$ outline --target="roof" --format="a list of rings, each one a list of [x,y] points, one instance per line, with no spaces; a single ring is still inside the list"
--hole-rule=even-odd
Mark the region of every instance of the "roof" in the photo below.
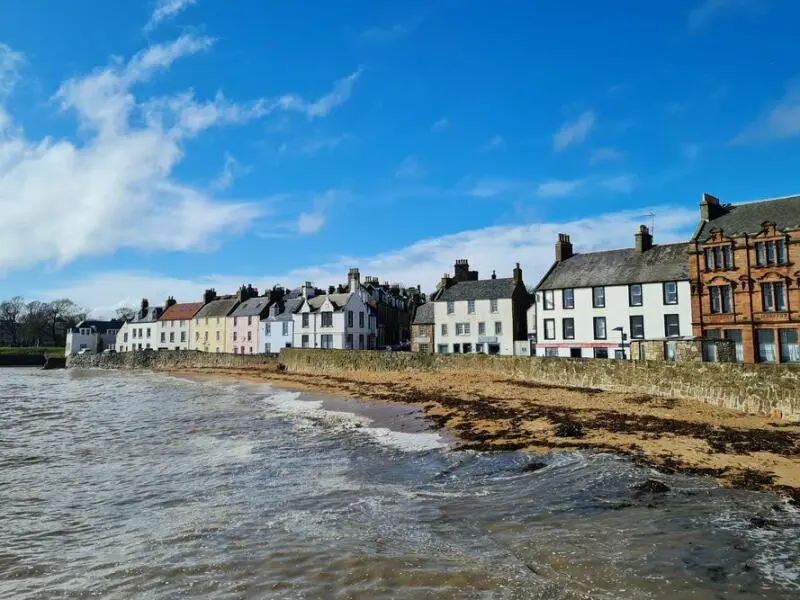
[[[782,230],[800,228],[800,195],[786,197],[741,204],[726,207],[726,213],[705,223],[697,234],[697,238],[703,239],[709,236],[712,229],[721,228],[726,236],[740,235],[745,233],[754,234],[762,231],[762,224],[767,221],[775,223],[777,229]]]
[[[292,315],[302,306],[304,299],[301,295],[301,297],[296,297],[283,300],[279,305],[279,312],[277,316],[266,319],[271,322],[276,321],[291,321],[293,317]]]
[[[261,296],[261,297],[252,298],[241,303],[230,315],[232,317],[236,317],[261,316],[266,313],[269,305],[269,298]]]
[[[195,318],[224,317],[229,315],[239,302],[237,297],[235,297],[218,299],[206,304],[195,316]]]
[[[106,321],[98,320],[84,320],[78,323],[73,329],[73,331],[83,328],[91,328],[98,333],[105,333],[110,329],[119,329],[123,326],[123,321],[114,319]]]
[[[203,306],[203,302],[199,302],[195,303],[176,303],[166,309],[160,318],[161,321],[186,320],[192,319],[195,315]]]
[[[311,312],[318,312],[324,304],[326,300],[330,300],[334,307],[334,311],[339,312],[345,306],[353,293],[348,292],[348,293],[320,295],[308,300]]]
[[[657,245],[640,254],[633,248],[576,254],[560,263],[555,264],[539,285],[538,290],[574,288],[685,280],[689,280],[689,267],[688,244],[684,242],[676,244]]]
[[[163,312],[163,307],[159,306],[149,306],[142,315],[141,310],[137,311],[133,319],[128,322],[132,323],[145,323],[157,321]]]
[[[418,306],[413,323],[416,324],[429,324],[434,323],[434,304],[430,302]]]
[[[498,278],[483,280],[458,282],[445,290],[444,289],[435,301],[454,301],[511,298],[513,294],[516,284],[513,278]]]

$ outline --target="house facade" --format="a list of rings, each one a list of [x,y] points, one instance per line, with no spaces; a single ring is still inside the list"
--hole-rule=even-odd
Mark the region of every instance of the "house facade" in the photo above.
[[[157,349],[158,321],[164,311],[163,307],[150,306],[147,299],[143,299],[139,310],[131,320],[125,322],[117,334],[115,347],[117,352],[127,352],[137,350]]]
[[[692,336],[688,256],[688,243],[653,245],[652,235],[644,225],[636,232],[634,248],[575,254],[568,234],[559,234],[555,250],[555,262],[536,288],[536,355],[581,358],[631,358],[626,344],[630,340],[664,340],[664,350],[667,355],[676,349],[671,341]]]
[[[117,334],[123,325],[123,321],[115,320],[104,321],[98,320],[84,320],[66,332],[66,341],[65,356],[76,355],[80,350],[85,349],[92,353],[109,349],[116,349]]]
[[[724,338],[735,341],[737,358],[740,362],[756,363],[800,362],[800,252],[800,195],[735,205],[724,205],[714,196],[703,194],[700,206],[700,222],[691,242],[690,263],[693,317],[692,326],[695,335],[713,338]]]
[[[226,337],[226,352],[236,354],[254,354],[259,352],[259,332],[261,321],[267,314],[271,300],[270,295],[264,296],[258,296],[257,290],[249,286],[239,290],[238,297],[240,302],[228,318]]]
[[[259,351],[267,354],[279,352],[281,348],[292,347],[294,331],[294,313],[299,310],[305,300],[299,289],[288,294],[271,304],[268,315],[261,320],[259,336]],[[306,294],[314,295],[314,291],[308,283]]]
[[[158,349],[177,350],[188,350],[190,346],[192,320],[203,306],[203,302],[191,303],[177,303],[170,297],[166,303],[166,308],[158,322]]]
[[[222,353],[226,352],[226,339],[228,324],[228,317],[238,305],[239,301],[237,296],[229,296],[221,298],[216,298],[216,293],[213,289],[206,291],[204,298],[206,301],[203,307],[197,312],[191,325],[191,331],[189,349],[203,352]]]
[[[481,353],[497,355],[528,354],[527,315],[530,299],[522,278],[522,271],[518,263],[511,278],[497,278],[494,272],[491,279],[479,280],[477,271],[470,271],[467,260],[461,259],[456,262],[453,278],[445,274],[441,281],[433,302],[435,337],[435,353],[440,354]]]
[[[411,351],[426,354],[431,354],[435,352],[435,330],[434,307],[433,301],[417,306],[412,326]]]

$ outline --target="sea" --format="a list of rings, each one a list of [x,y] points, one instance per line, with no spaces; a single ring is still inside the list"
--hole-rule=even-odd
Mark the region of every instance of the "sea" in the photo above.
[[[367,407],[364,403],[242,382],[185,379],[163,375],[116,372],[0,369],[0,598],[20,600],[53,598],[156,599],[677,599],[800,599],[800,511],[777,495],[724,489],[711,479],[661,474],[612,454],[575,452],[533,456],[515,452],[487,453],[457,450],[453,441],[423,427],[410,407]],[[653,478],[669,486],[667,493],[642,493],[636,486]]]

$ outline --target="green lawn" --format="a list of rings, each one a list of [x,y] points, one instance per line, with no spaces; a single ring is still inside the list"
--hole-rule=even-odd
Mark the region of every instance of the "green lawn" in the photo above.
[[[49,355],[58,356],[64,356],[65,351],[65,347],[0,347],[0,355],[18,354],[33,355],[37,354],[40,355],[46,353]]]

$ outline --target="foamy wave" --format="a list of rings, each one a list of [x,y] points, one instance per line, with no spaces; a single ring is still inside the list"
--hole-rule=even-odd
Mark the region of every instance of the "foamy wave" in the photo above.
[[[300,399],[301,392],[275,391],[270,389],[264,401],[284,416],[292,417],[307,425],[322,425],[329,430],[350,431],[366,436],[378,444],[409,452],[420,452],[448,447],[447,443],[436,433],[417,433],[399,432],[383,427],[372,427],[373,420],[365,416],[345,412],[323,409],[323,401]]]
[[[229,438],[218,438],[211,436],[196,436],[190,440],[190,444],[197,450],[202,461],[213,464],[242,463],[251,461],[253,457],[253,450],[256,444],[253,440]]]

